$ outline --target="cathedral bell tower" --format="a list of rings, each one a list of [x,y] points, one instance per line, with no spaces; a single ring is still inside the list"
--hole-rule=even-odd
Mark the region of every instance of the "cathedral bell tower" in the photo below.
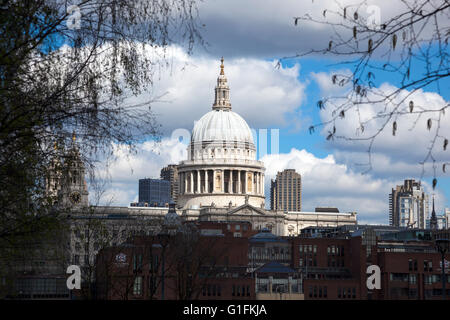
[[[70,147],[64,154],[62,157],[64,161],[62,163],[60,157],[56,157],[52,160],[49,177],[47,185],[47,191],[49,195],[57,199],[55,204],[64,208],[73,208],[88,207],[88,195],[87,184],[85,178],[85,167],[80,155],[80,153],[76,141],[76,136],[73,132],[72,141]],[[55,145],[55,151],[57,148],[56,143]]]

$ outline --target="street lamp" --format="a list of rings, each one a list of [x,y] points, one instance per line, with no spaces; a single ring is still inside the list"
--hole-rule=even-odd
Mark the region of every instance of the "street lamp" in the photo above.
[[[445,255],[450,249],[450,239],[441,238],[435,240],[436,249],[437,249],[440,254],[441,252],[442,270],[442,274],[441,278],[442,282],[442,296],[445,301],[446,297],[446,292],[445,294],[446,286],[445,265]]]

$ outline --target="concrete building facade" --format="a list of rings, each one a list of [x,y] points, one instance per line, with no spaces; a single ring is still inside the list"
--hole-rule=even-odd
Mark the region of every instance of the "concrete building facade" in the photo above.
[[[301,192],[302,188],[301,181],[301,175],[293,169],[286,169],[281,172],[277,172],[276,179],[271,181],[270,197],[270,206],[271,210],[290,211],[301,211]]]
[[[405,180],[403,185],[396,186],[389,196],[389,210],[390,208],[389,222],[391,226],[418,228],[426,228],[426,222],[429,212],[429,199],[428,194],[425,193],[421,183],[414,180]]]

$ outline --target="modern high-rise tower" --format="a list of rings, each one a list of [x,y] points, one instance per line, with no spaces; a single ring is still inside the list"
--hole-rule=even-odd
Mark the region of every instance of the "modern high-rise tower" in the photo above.
[[[301,175],[293,169],[286,169],[283,171],[277,173],[276,180],[271,180],[271,191],[270,189],[271,197],[271,210],[296,211],[301,211]]]
[[[162,179],[170,182],[170,198],[175,202],[176,202],[179,190],[178,176],[178,172],[177,165],[171,164],[161,169],[160,177]]]

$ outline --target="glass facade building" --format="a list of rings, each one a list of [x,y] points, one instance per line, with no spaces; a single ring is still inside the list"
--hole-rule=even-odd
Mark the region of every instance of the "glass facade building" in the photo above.
[[[148,206],[155,207],[163,207],[167,205],[170,201],[170,181],[165,180],[161,179],[153,179],[148,178],[144,179],[139,179],[139,204],[143,205],[147,204]]]

